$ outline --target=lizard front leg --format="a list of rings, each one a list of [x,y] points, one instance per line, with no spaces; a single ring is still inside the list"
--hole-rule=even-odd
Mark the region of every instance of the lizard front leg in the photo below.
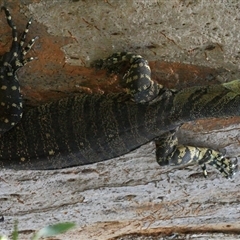
[[[192,163],[197,163],[202,166],[204,176],[207,177],[206,164],[212,165],[214,167],[219,171],[220,171],[223,176],[227,178],[231,178],[235,174],[237,170],[237,166],[236,162],[232,162],[229,158],[223,156],[223,154],[219,152],[209,148],[203,148],[191,146],[181,145],[178,144],[178,141],[174,130],[166,133],[162,136],[156,139],[155,144],[156,142],[156,156],[158,164],[162,166],[167,165],[180,165]]]
[[[163,87],[163,86],[155,82],[151,79],[151,70],[148,64],[148,61],[141,56],[131,52],[118,52],[105,59],[101,59],[93,62],[92,66],[97,68],[101,68],[106,69],[111,72],[118,72],[120,67],[123,63],[127,63],[129,65],[129,69],[123,77],[123,85],[127,90],[129,94],[136,103],[144,103],[152,101],[157,95],[158,97],[159,92]]]
[[[18,35],[16,27],[12,21],[12,18],[8,9],[4,7],[0,8],[5,12],[8,24],[12,30],[12,44],[9,52],[0,57],[0,134],[2,134],[10,129],[14,126],[21,120],[23,112],[22,97],[20,91],[20,87],[16,72],[19,68],[23,67],[27,63],[35,58],[25,58],[25,56],[29,51],[33,45],[37,37],[34,38],[24,47],[25,42],[28,29],[31,23],[31,20],[29,20],[19,42],[18,39]]]

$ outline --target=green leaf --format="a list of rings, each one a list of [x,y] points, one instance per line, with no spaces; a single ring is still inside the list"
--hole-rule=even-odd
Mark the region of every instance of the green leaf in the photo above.
[[[18,238],[18,221],[15,221],[14,224],[14,229],[12,233],[12,240],[17,240]]]
[[[48,226],[43,228],[38,232],[34,235],[32,239],[35,240],[36,240],[42,237],[47,237],[52,236],[63,233],[75,227],[75,224],[70,222],[66,222],[64,223],[60,223],[53,225]]]

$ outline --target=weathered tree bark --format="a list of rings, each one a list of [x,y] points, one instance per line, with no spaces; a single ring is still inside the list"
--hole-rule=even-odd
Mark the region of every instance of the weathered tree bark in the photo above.
[[[160,168],[155,161],[154,145],[151,143],[131,153],[121,157],[105,162],[86,166],[55,171],[13,171],[7,170],[1,172],[1,212],[5,217],[5,221],[0,224],[3,233],[9,233],[16,218],[19,222],[19,229],[24,236],[45,225],[59,222],[72,221],[77,223],[78,228],[69,235],[67,239],[108,239],[127,234],[135,234],[135,236],[148,235],[159,236],[163,235],[171,236],[175,234],[181,236],[196,234],[217,237],[213,233],[223,233],[226,237],[230,233],[239,233],[239,173],[231,180],[224,179],[213,169],[209,168],[209,176],[206,180],[202,174],[200,167],[196,166],[187,167],[179,170],[168,167]],[[236,126],[235,130],[222,131],[221,134],[231,136],[240,126]],[[210,133],[206,137],[214,136]],[[132,239],[130,238],[118,238],[122,239]]]

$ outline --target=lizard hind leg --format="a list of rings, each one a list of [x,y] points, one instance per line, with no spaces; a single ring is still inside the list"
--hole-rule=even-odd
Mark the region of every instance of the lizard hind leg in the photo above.
[[[12,30],[12,45],[9,52],[5,53],[2,58],[2,62],[6,65],[7,63],[10,71],[11,70],[13,73],[23,66],[28,62],[33,60],[35,58],[30,58],[24,59],[24,56],[27,54],[34,44],[36,39],[38,39],[38,37],[34,37],[34,38],[30,40],[26,47],[22,47],[25,43],[27,34],[29,30],[29,28],[31,24],[31,19],[28,21],[24,31],[19,41],[18,40],[18,36],[17,29],[15,25],[12,20],[12,18],[9,11],[6,7],[1,7],[1,8],[5,13],[8,25],[9,25]]]
[[[10,129],[14,126],[21,120],[23,112],[23,108],[22,97],[20,91],[20,85],[16,74],[17,70],[25,65],[25,64],[30,61],[34,58],[26,58],[24,57],[34,44],[36,38],[33,38],[25,48],[23,46],[25,42],[26,37],[31,21],[28,22],[25,30],[19,42],[18,37],[17,29],[12,20],[12,18],[8,9],[4,7],[0,7],[5,13],[8,24],[12,30],[12,44],[10,50],[0,57],[0,134],[2,134]]]

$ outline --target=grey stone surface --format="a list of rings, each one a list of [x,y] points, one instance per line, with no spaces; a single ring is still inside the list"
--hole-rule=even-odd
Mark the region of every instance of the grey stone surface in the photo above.
[[[87,64],[95,58],[106,57],[110,54],[117,51],[137,51],[151,60],[161,60],[196,64],[224,68],[230,71],[235,71],[239,72],[239,65],[240,49],[238,40],[240,36],[239,30],[240,26],[239,13],[239,1],[221,1],[217,0],[209,1],[206,0],[190,1],[171,0],[171,1],[148,0],[100,1],[89,1],[43,0],[38,3],[33,3],[28,6],[29,14],[33,16],[36,21],[45,25],[49,33],[56,36],[67,37],[71,35],[77,39],[75,43],[64,46],[63,49],[65,53],[67,63],[76,65]],[[71,57],[81,58],[82,62],[78,60],[74,61]]]

